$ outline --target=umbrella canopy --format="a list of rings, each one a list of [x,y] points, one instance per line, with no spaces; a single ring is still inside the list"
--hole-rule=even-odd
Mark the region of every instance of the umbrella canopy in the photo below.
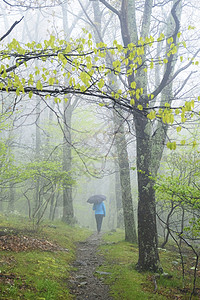
[[[102,195],[94,195],[90,197],[89,198],[87,201],[88,203],[93,204],[101,203],[102,201],[106,200],[106,196]]]

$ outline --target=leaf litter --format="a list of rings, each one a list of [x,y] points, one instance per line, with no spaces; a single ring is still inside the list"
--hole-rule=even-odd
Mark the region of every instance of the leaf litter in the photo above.
[[[60,247],[60,246],[45,239],[34,238],[24,234],[10,231],[11,230],[8,231],[4,229],[5,230],[0,232],[0,251],[11,251],[15,252],[28,251],[34,250],[49,251],[68,251],[68,249]]]

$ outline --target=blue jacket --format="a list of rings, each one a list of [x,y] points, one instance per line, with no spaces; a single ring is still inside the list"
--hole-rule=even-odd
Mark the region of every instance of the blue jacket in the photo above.
[[[93,206],[93,210],[95,210],[95,214],[103,214],[105,218],[106,212],[105,206],[104,202],[100,202],[102,203],[94,204]]]

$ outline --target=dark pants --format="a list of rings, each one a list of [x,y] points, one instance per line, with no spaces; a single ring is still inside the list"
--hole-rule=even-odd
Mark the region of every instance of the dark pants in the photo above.
[[[98,234],[101,230],[101,229],[103,218],[104,215],[102,214],[95,214],[95,216],[97,228]]]

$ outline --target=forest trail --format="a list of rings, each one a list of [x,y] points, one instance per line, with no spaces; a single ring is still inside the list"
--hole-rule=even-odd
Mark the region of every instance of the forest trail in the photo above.
[[[114,299],[109,296],[109,287],[103,282],[104,278],[98,278],[97,273],[105,277],[110,275],[109,273],[105,272],[96,271],[98,267],[102,265],[104,257],[98,252],[98,247],[102,244],[101,234],[97,235],[96,233],[90,236],[85,242],[81,242],[77,245],[76,260],[73,265],[77,270],[71,273],[70,286],[71,294],[77,297],[74,299],[80,300],[87,299],[92,300],[96,299],[109,300]]]

